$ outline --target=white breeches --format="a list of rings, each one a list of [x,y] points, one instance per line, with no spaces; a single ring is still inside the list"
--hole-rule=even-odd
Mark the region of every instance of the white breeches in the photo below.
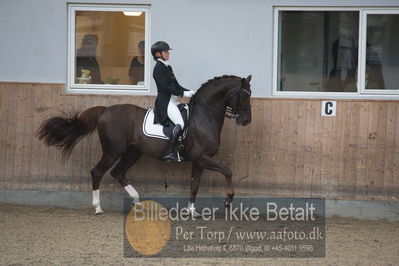
[[[169,118],[175,125],[180,124],[180,125],[183,130],[184,126],[184,122],[180,112],[177,106],[179,104],[177,101],[177,97],[173,95],[172,95],[168,104],[167,113],[167,114]]]

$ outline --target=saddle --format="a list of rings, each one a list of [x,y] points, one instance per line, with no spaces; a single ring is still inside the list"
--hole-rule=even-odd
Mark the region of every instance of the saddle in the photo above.
[[[160,124],[154,124],[154,114],[153,109],[149,109],[146,114],[144,118],[143,125],[143,132],[145,136],[156,138],[169,140],[171,136],[175,125],[169,118],[168,118],[164,127]],[[186,137],[188,121],[189,117],[189,108],[188,104],[179,104],[178,107],[183,119],[185,126],[182,136],[178,139],[181,141]]]

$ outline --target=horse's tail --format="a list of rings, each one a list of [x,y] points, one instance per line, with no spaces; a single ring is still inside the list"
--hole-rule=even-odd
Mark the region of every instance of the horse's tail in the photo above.
[[[61,116],[56,116],[42,122],[42,123],[38,130],[37,135],[39,139],[44,141],[47,146],[55,146],[62,149],[62,154],[64,159],[67,159],[71,153],[74,146],[83,137],[91,133],[96,129],[98,120],[106,107],[102,106],[96,106],[86,110],[79,115],[79,112],[74,112],[70,114],[65,114]]]

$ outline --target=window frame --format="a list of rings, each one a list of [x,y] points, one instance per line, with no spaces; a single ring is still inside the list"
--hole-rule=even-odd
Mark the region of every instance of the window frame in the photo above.
[[[350,7],[289,7],[273,6],[273,38],[272,83],[272,96],[285,97],[312,97],[327,98],[331,97],[336,98],[353,98],[356,96],[361,98],[364,96],[377,98],[378,96],[391,97],[397,98],[399,95],[399,90],[365,90],[366,49],[367,27],[367,14],[399,14],[399,8],[388,8]],[[334,92],[300,91],[278,91],[279,73],[279,57],[280,23],[280,11],[359,11],[359,21],[358,66],[358,83],[360,88],[355,92]]]
[[[68,64],[67,71],[67,80],[66,93],[75,94],[126,94],[149,93],[150,89],[150,51],[149,44],[151,43],[149,31],[150,27],[150,7],[145,5],[119,5],[97,4],[68,4],[68,41],[67,64]],[[144,85],[123,85],[101,84],[79,84],[75,83],[75,68],[76,52],[75,48],[76,24],[75,20],[77,11],[111,11],[115,12],[134,11],[145,12],[145,48]]]

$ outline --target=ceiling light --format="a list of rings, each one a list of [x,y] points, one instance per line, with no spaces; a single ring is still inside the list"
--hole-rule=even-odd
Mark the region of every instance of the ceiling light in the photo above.
[[[143,13],[141,12],[139,12],[135,11],[137,12],[123,12],[125,16],[139,16]]]

